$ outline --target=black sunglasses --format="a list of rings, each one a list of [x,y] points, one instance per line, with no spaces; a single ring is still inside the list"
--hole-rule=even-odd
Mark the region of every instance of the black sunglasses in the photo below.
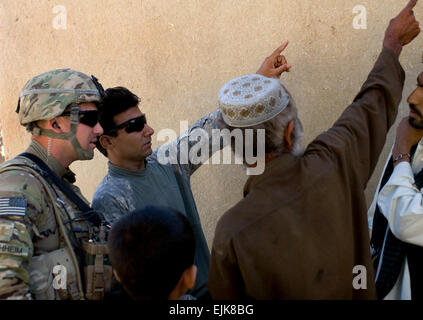
[[[99,121],[99,114],[98,110],[89,110],[81,111],[82,110],[78,111],[79,118],[79,122],[86,125],[90,127],[95,127],[96,125]],[[68,116],[72,113],[68,112],[64,112],[61,116]]]
[[[107,131],[106,135],[119,130],[125,128],[125,129],[127,133],[138,132],[142,131],[147,123],[146,117],[147,116],[143,115],[142,116],[131,119],[120,124]]]

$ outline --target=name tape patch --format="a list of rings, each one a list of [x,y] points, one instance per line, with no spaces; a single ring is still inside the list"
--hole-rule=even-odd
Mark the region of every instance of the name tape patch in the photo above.
[[[28,256],[29,250],[28,248],[23,247],[11,244],[0,243],[0,254],[8,254],[18,256]]]

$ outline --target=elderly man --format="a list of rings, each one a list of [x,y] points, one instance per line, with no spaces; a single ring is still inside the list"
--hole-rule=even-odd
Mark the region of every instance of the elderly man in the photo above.
[[[250,77],[242,78],[230,82],[222,88],[219,98],[225,122],[232,127],[245,127],[266,130],[266,167],[263,175],[250,177],[244,188],[244,199],[223,215],[217,226],[212,251],[208,286],[213,299],[371,299],[376,297],[370,253],[364,190],[374,168],[385,141],[387,132],[396,116],[404,81],[404,72],[398,60],[402,47],[412,41],[421,32],[412,11],[417,1],[412,0],[390,24],[386,31],[382,52],[358,95],[332,127],[309,144],[302,156],[298,144],[301,128],[292,96],[275,80]],[[239,85],[243,91],[240,96],[236,91]]]
[[[98,121],[98,109],[100,105],[102,88],[95,78],[71,69],[58,69],[41,74],[28,81],[20,95],[18,110],[20,124],[24,126],[32,133],[31,142],[26,152],[5,163],[0,166],[0,299],[102,299],[105,292],[110,289],[112,273],[111,267],[103,264],[103,255],[106,251],[104,228],[101,224],[101,217],[92,211],[76,186],[74,174],[69,170],[69,165],[75,161],[92,159],[96,140],[104,132]]]
[[[148,205],[165,206],[180,211],[188,218],[193,228],[196,242],[195,263],[198,268],[198,273],[195,287],[192,293],[196,298],[207,297],[207,282],[210,253],[201,226],[200,220],[191,189],[190,182],[191,175],[200,167],[202,163],[195,163],[189,159],[183,162],[184,157],[180,151],[185,146],[188,153],[198,143],[196,139],[192,139],[198,129],[204,129],[208,134],[209,139],[205,142],[210,145],[208,157],[216,149],[212,145],[212,129],[225,127],[220,115],[220,109],[199,120],[189,128],[187,132],[174,141],[153,151],[151,147],[151,137],[155,131],[147,124],[146,116],[140,110],[138,105],[139,101],[138,97],[127,89],[122,87],[107,89],[101,113],[100,122],[104,129],[104,133],[99,141],[98,148],[109,160],[109,171],[96,190],[93,199],[93,207],[97,210],[104,213],[107,221],[112,224],[121,216],[134,210],[143,208]],[[290,67],[280,54],[288,44],[286,42],[269,57],[264,62],[258,72],[267,76],[279,76],[283,71],[288,71]],[[175,150],[178,156],[177,163],[164,163],[161,158],[164,154],[163,149]]]
[[[371,243],[374,262],[376,287],[379,299],[387,299],[415,300],[423,298],[423,206],[422,201],[423,173],[423,72],[417,77],[417,87],[410,95],[407,100],[410,107],[409,117],[403,118],[397,129],[397,134],[393,149],[389,157],[372,204],[368,211],[369,219],[369,225],[372,229],[372,236]]]

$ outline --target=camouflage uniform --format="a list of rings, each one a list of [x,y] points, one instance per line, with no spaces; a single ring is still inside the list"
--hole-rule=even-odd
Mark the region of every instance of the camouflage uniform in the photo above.
[[[87,278],[92,278],[92,273],[86,272],[83,280],[83,266],[95,260],[103,282],[110,284],[111,268],[103,265],[104,246],[90,248],[88,240],[97,241],[99,229],[82,218],[75,219],[82,211],[55,185],[48,182],[40,173],[40,169],[37,164],[26,158],[19,156],[0,165],[0,299],[83,299],[84,295],[82,282]],[[33,134],[44,134],[33,121],[44,119],[51,119],[61,114],[70,103],[98,102],[100,97],[96,86],[89,77],[69,69],[65,69],[45,73],[28,82],[21,95],[19,116],[21,124],[26,125]],[[87,202],[82,196],[78,188],[68,181],[70,171],[62,166],[42,145],[33,140],[26,152],[36,155],[82,199]],[[66,271],[66,288],[56,279],[60,272],[53,274],[55,265],[64,266]],[[85,290],[93,292],[96,286],[85,285]],[[79,152],[82,158],[90,156]],[[91,265],[84,270],[94,270]],[[56,288],[61,287],[57,291],[53,285],[57,281]],[[70,134],[63,139],[72,138]],[[77,93],[72,89],[80,89]]]

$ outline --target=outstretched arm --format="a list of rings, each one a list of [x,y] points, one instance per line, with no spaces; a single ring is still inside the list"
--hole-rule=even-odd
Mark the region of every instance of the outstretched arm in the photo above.
[[[308,148],[306,154],[318,152],[325,156],[314,158],[320,161],[333,161],[339,170],[343,172],[344,183],[350,183],[357,182],[356,188],[364,189],[375,167],[386,140],[386,134],[396,118],[399,104],[401,100],[405,74],[399,62],[398,57],[403,47],[412,41],[419,34],[420,29],[412,11],[417,1],[411,0],[398,16],[391,20],[385,34],[382,52],[368,78],[353,102],[342,114],[331,129],[316,138]]]

